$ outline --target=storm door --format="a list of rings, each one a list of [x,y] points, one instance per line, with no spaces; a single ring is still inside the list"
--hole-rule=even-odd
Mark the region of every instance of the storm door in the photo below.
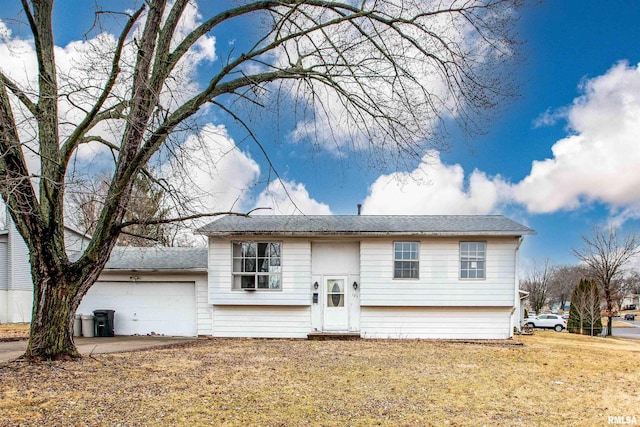
[[[340,277],[335,276],[331,277],[325,277],[324,302],[324,330],[348,330],[348,313],[349,313],[347,300],[348,296],[348,292],[346,288],[347,282],[347,277]]]

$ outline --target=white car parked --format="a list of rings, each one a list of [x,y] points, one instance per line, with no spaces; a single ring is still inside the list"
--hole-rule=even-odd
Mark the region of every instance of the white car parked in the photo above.
[[[567,327],[566,320],[559,315],[555,314],[544,314],[531,318],[525,319],[525,322],[533,327],[538,328],[544,328],[553,329],[558,332],[560,332]]]

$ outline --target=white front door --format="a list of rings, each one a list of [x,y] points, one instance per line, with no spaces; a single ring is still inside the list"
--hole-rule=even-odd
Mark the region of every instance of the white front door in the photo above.
[[[331,276],[325,277],[324,284],[324,323],[323,330],[344,331],[348,331],[349,309],[347,300],[348,296],[348,292],[346,292],[347,280],[347,276]]]

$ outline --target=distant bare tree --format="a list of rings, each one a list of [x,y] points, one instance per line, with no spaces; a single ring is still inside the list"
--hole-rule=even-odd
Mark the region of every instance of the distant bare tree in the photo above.
[[[552,276],[552,269],[547,259],[541,265],[535,261],[533,267],[522,282],[522,288],[529,293],[528,298],[531,309],[535,312],[539,314],[542,309],[547,305],[549,298],[550,283]]]
[[[580,281],[582,279],[589,277],[589,270],[583,265],[575,265],[571,266],[567,265],[555,266],[552,268],[551,277],[549,285],[549,289],[550,301],[553,303],[558,303],[562,310],[570,301],[572,292],[575,287]]]
[[[603,293],[606,305],[605,314],[608,319],[607,332],[608,337],[612,335],[612,323],[615,310],[614,305],[620,289],[620,280],[623,276],[625,269],[630,258],[640,252],[638,236],[634,234],[630,234],[623,238],[619,237],[616,230],[612,228],[605,230],[594,228],[590,236],[582,236],[583,248],[573,250],[574,255],[582,262],[589,267],[591,274]]]
[[[118,237],[117,244],[121,246],[173,246],[173,224],[146,224],[148,220],[166,219],[170,217],[170,209],[165,206],[164,202],[165,192],[163,188],[156,186],[142,174],[135,182],[132,190],[124,220],[132,224],[122,231]],[[85,183],[83,190],[76,190],[71,194],[70,209],[75,217],[77,225],[81,231],[90,235],[94,233],[99,220],[99,215],[105,203],[109,187],[109,177],[99,177],[88,184]]]

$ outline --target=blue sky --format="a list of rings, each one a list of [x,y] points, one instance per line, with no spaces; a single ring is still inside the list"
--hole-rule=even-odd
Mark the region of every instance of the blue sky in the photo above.
[[[360,153],[342,151],[340,155],[325,147],[294,143],[291,136],[293,118],[283,109],[280,121],[258,114],[253,124],[273,163],[303,213],[355,214],[357,203],[364,203],[364,213],[461,214],[504,214],[535,229],[539,234],[526,239],[521,255],[528,261],[547,258],[553,263],[575,263],[570,249],[580,246],[580,236],[589,233],[593,226],[617,224],[623,233],[640,231],[640,148],[634,137],[640,134],[640,76],[640,3],[635,0],[598,1],[594,0],[549,0],[537,6],[521,9],[517,30],[524,43],[522,61],[515,69],[515,78],[519,86],[519,96],[488,124],[485,135],[469,138],[453,133],[449,141],[451,149],[444,152],[431,152],[424,165],[419,157],[395,170],[382,169]],[[227,175],[210,184],[216,207],[249,209],[256,206],[273,205],[278,212],[293,213],[290,204],[285,200],[259,149],[233,121],[216,111],[209,111],[207,116],[212,132],[236,153],[222,160],[216,170]],[[56,33],[57,44],[62,47],[81,36],[91,24],[92,9],[78,9],[76,1],[58,0],[56,18],[65,20]],[[241,45],[241,38],[260,27],[243,24],[214,35],[216,53]],[[6,18],[4,23],[12,32],[10,38],[26,37],[25,31]],[[229,191],[240,174],[246,187]],[[9,6],[0,19],[16,15]],[[110,2],[113,9],[127,1]],[[271,191],[264,190],[270,182]]]

